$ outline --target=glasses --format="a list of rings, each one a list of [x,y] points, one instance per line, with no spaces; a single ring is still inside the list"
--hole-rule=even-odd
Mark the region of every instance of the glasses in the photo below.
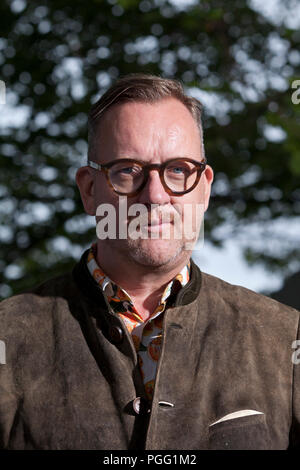
[[[88,160],[88,166],[94,169],[104,172],[109,185],[118,195],[135,196],[144,188],[148,180],[150,170],[158,170],[161,182],[166,192],[171,195],[180,196],[192,191],[197,185],[206,166],[206,160],[200,162],[187,158],[177,158],[171,159],[161,164],[148,164],[137,160],[124,158],[104,164],[98,164],[92,161]]]

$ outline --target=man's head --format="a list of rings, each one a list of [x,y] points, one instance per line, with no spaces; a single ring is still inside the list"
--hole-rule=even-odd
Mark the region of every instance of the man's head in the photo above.
[[[183,159],[194,160],[195,171],[199,171],[200,163],[205,161],[201,122],[201,104],[195,99],[185,95],[181,86],[178,82],[151,76],[137,75],[122,79],[107,92],[92,108],[89,119],[89,160],[97,164],[109,164],[121,159],[136,160],[142,164],[164,164],[176,158],[179,162],[170,169],[176,190],[176,178],[182,178],[187,164]],[[82,167],[77,174],[77,180],[86,212],[91,215],[96,215],[97,208],[109,203],[116,211],[116,236],[97,241],[99,252],[139,265],[152,267],[180,265],[188,259],[190,253],[187,249],[186,239],[175,234],[178,220],[184,223],[183,216],[187,219],[191,212],[197,205],[207,210],[213,173],[208,165],[199,173],[200,181],[193,190],[180,195],[168,191],[163,183],[169,181],[166,174],[153,167],[148,173],[148,178],[140,191],[126,199],[128,211],[126,222],[127,226],[136,219],[137,214],[129,211],[137,204],[142,205],[146,208],[147,220],[143,219],[142,233],[147,237],[136,238],[128,236],[124,239],[118,236],[120,227],[120,197],[109,184],[112,174],[108,178],[106,173],[90,167]],[[125,182],[138,168],[129,166],[122,172],[122,177]],[[199,228],[194,218],[187,223],[197,231]],[[104,219],[99,216],[97,223]],[[190,178],[195,178],[193,172]]]

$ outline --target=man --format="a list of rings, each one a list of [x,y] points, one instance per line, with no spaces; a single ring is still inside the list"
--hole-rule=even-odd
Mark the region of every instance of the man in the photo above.
[[[201,224],[202,215],[208,206],[213,173],[204,156],[200,102],[185,95],[179,82],[146,75],[133,75],[119,80],[92,108],[89,120],[89,148],[88,165],[78,169],[77,181],[86,213],[96,216],[98,241],[85,252],[73,272],[48,281],[30,292],[7,299],[0,305],[1,339],[6,344],[6,363],[0,366],[0,440],[2,448],[17,449],[281,449],[300,444],[299,424],[300,408],[297,339],[299,312],[268,298],[201,272],[190,258]]]

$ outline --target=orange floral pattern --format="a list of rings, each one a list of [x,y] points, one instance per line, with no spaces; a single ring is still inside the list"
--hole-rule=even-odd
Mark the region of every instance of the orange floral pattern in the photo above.
[[[159,357],[160,357],[161,343],[162,338],[160,335],[160,337],[153,339],[149,345],[147,349],[148,353],[150,357],[153,361],[158,361]]]
[[[155,381],[154,379],[151,380],[145,383],[145,390],[148,398],[149,397],[153,397]]]
[[[166,287],[159,303],[152,315],[145,322],[141,317],[135,308],[129,294],[105,275],[96,261],[96,244],[93,244],[87,258],[87,264],[89,271],[102,290],[110,305],[122,320],[131,335],[138,357],[138,362],[147,397],[151,401],[153,397],[157,367],[160,356],[163,334],[163,315],[168,301],[174,291],[176,292],[189,281],[190,268],[190,264],[186,265],[182,270]]]

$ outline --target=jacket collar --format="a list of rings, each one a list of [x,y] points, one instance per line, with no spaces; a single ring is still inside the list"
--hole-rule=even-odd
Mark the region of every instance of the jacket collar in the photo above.
[[[87,257],[89,252],[88,248],[83,254],[79,262],[75,266],[72,273],[75,281],[80,290],[87,296],[101,307],[105,307],[106,303],[103,295],[98,285],[89,272],[87,265]],[[202,277],[201,272],[197,265],[191,259],[191,269],[189,282],[179,291],[174,300],[174,306],[188,305],[194,301],[198,295],[201,287],[201,279]]]

